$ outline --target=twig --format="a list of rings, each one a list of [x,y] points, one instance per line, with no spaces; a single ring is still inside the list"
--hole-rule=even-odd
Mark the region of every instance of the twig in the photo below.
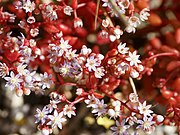
[[[137,95],[137,93],[135,85],[133,80],[130,76],[129,79],[129,80],[134,93]]]

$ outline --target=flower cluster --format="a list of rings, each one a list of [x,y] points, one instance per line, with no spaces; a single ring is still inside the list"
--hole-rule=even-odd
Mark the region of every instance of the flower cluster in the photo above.
[[[140,80],[142,79],[145,74],[150,75],[153,71],[153,67],[156,63],[157,58],[151,46],[144,49],[150,57],[144,59],[145,55],[141,57],[142,50],[137,50],[133,46],[133,40],[125,40],[128,33],[134,33],[142,25],[147,21],[150,15],[148,6],[140,7],[138,1],[120,0],[98,0],[97,3],[91,0],[73,0],[70,2],[62,0],[57,0],[56,2],[42,3],[40,1],[22,0],[17,0],[5,8],[0,9],[0,67],[0,75],[6,82],[5,86],[11,90],[16,92],[17,96],[28,95],[31,93],[49,95],[50,99],[49,104],[45,105],[42,109],[37,108],[35,117],[38,128],[45,135],[51,134],[55,128],[62,129],[64,125],[74,116],[79,115],[75,112],[78,108],[77,104],[81,102],[85,102],[86,106],[91,109],[91,113],[97,118],[102,117],[107,117],[113,120],[117,125],[110,127],[113,135],[117,135],[138,134],[138,130],[141,130],[148,134],[154,131],[156,126],[165,122],[166,117],[154,113],[152,105],[147,105],[148,101],[143,98],[143,94],[140,89],[147,86],[139,86],[137,92],[133,79]],[[167,91],[166,82],[161,81],[163,86],[159,86],[164,97],[171,100],[171,113],[175,110],[174,107],[179,109],[175,102]],[[165,46],[160,51],[167,50],[171,53],[159,54],[162,56],[173,55],[177,68],[179,65],[179,52]],[[179,99],[178,93],[170,93],[173,98]],[[178,123],[179,117],[177,112],[174,122]],[[166,69],[170,71],[175,68],[171,66]],[[70,94],[70,97],[66,94],[67,90]],[[154,49],[160,47],[154,45]],[[133,94],[131,91],[132,86]]]

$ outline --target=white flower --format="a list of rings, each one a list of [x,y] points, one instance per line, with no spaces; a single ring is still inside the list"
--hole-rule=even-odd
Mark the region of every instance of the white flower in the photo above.
[[[131,17],[130,17],[128,21],[129,25],[131,25],[131,26],[136,28],[140,23],[140,21],[138,17],[134,16],[133,16]]]
[[[95,77],[98,78],[102,78],[102,76],[106,75],[104,74],[105,70],[104,67],[98,67],[95,72]]]
[[[88,95],[88,100],[87,98],[84,102],[89,105],[86,106],[89,107],[94,107],[99,100],[100,99],[97,99],[94,95],[90,96],[92,95]]]
[[[129,65],[127,63],[123,62],[122,61],[119,65],[118,63],[118,70],[121,74],[125,74],[125,72],[129,70]]]
[[[112,104],[113,108],[108,110],[108,113],[110,116],[111,119],[113,116],[114,119],[118,117],[119,115],[120,117],[121,110],[120,106],[121,108],[121,102],[117,100],[115,101],[113,101]]]
[[[76,93],[77,95],[81,95],[83,93],[83,89],[82,88],[78,88],[77,90],[76,88]]]
[[[98,117],[105,114],[107,110],[107,108],[106,110],[107,104],[104,104],[104,100],[99,101],[99,99],[97,103],[96,101],[96,104],[93,106],[91,107],[93,108],[92,113],[98,113],[96,114]]]
[[[20,75],[18,74],[15,76],[13,71],[10,72],[10,77],[4,77],[5,80],[9,82],[6,82],[6,83],[5,87],[9,87],[12,91],[14,88],[20,88],[20,83],[24,81],[21,79],[20,80]]]
[[[150,111],[151,105],[146,105],[146,101],[144,101],[143,104],[139,103],[138,109],[140,114],[143,114],[145,118],[145,116],[151,116],[151,112],[152,114],[153,112],[151,109]]]
[[[59,50],[58,56],[62,56],[64,53],[65,52],[72,47],[72,46],[67,43],[70,41],[66,40],[65,42],[63,38],[61,38],[60,43],[58,47],[58,52]]]
[[[139,77],[139,73],[135,70],[131,70],[130,72],[130,76],[133,78],[135,78]]]
[[[114,35],[110,35],[109,38],[111,42],[114,42],[116,40],[116,36]]]
[[[65,117],[64,119],[63,116],[63,112],[58,113],[57,110],[54,110],[54,111],[53,115],[50,115],[48,116],[50,120],[47,124],[48,125],[52,125],[53,129],[56,125],[57,126],[61,129],[62,129],[62,123],[66,121]]]
[[[52,76],[53,75],[48,75],[45,71],[44,75],[42,74],[40,74],[41,80],[41,82],[40,82],[42,86],[42,89],[48,88],[49,89],[51,85],[52,83],[53,85],[53,81],[51,80]]]
[[[108,114],[110,117],[111,119],[113,117],[115,119],[120,116],[120,111],[119,111],[112,109],[108,109]]]
[[[56,102],[56,103],[60,103],[62,98],[63,97],[56,92],[51,92],[50,95],[50,99]]]
[[[132,126],[136,123],[137,123],[137,119],[138,120],[136,116],[134,115],[137,113],[131,113],[131,115],[126,118],[126,122],[128,122],[128,124]]]
[[[92,69],[94,71],[96,71],[96,67],[101,65],[100,64],[100,63],[98,59],[96,58],[93,57],[95,56],[91,56],[87,59],[87,63],[85,65],[91,73]]]
[[[128,61],[129,61],[131,66],[138,66],[138,63],[141,63],[141,60],[140,62],[139,57],[140,55],[135,54],[138,52],[134,51],[133,53],[129,52],[129,57],[125,59]]]
[[[30,30],[30,34],[32,37],[36,37],[39,33],[39,29],[38,28],[34,28]]]
[[[133,103],[135,103],[139,101],[138,99],[138,95],[134,93],[130,93],[129,98],[129,100]]]
[[[9,69],[5,63],[1,63],[0,61],[0,75],[3,79],[6,75],[9,75]]]
[[[143,122],[142,120],[138,120],[137,123],[141,125],[137,126],[137,128],[140,128],[144,130],[147,134],[151,134],[154,130],[154,128],[153,124],[155,124],[155,122],[151,120],[154,118],[152,117],[147,118],[149,117],[143,117]]]
[[[113,31],[114,35],[115,33],[116,39],[120,39],[120,36],[123,35],[123,31],[121,29],[117,28],[116,27]]]
[[[27,1],[23,3],[23,8],[27,14],[27,12],[31,12],[30,13],[35,9],[35,3],[30,1],[31,0],[27,0]]]
[[[53,20],[57,20],[58,18],[56,11],[54,10],[52,5],[47,5],[46,7],[46,11],[41,13],[43,13],[43,15],[44,15],[50,19],[52,21]]]
[[[72,52],[72,49],[68,49],[70,50],[66,51],[65,57],[69,60],[71,60],[77,57],[79,55],[75,54],[77,50],[73,50]]]
[[[30,57],[32,53],[32,49],[26,46],[22,46],[20,51],[19,52],[23,55],[29,57]]]
[[[50,104],[46,105],[47,109],[49,112],[50,113],[54,110],[52,109],[56,109],[57,108],[57,104],[61,101],[58,102],[54,100],[50,100]]]
[[[59,69],[60,73],[63,77],[69,76],[70,75],[71,63],[70,62],[66,62],[65,60],[64,64],[61,64]]]
[[[112,102],[112,106],[114,106],[115,110],[119,111],[120,110],[121,102],[117,100]]]
[[[148,8],[144,8],[142,11],[141,9],[140,16],[139,16],[142,22],[143,21],[148,20],[148,16],[149,16],[151,15],[147,12],[150,11]]]
[[[45,106],[41,112],[41,110],[37,108],[36,110],[37,114],[35,115],[36,119],[35,123],[41,122],[41,124],[44,124],[45,123],[47,118],[48,118],[48,115],[47,114],[49,113],[47,109],[46,108]]]
[[[0,33],[1,35],[4,31],[4,29],[2,28],[0,28]]]
[[[156,117],[158,122],[160,123],[164,121],[164,117],[161,115],[157,115],[157,117]]]
[[[67,16],[71,16],[71,12],[73,12],[73,10],[70,6],[66,6],[64,9],[64,14],[69,15]]]
[[[36,20],[35,20],[34,16],[30,16],[29,18],[28,16],[27,22],[31,24],[34,23],[35,23]]]
[[[102,22],[102,26],[106,28],[110,25],[108,24],[110,24],[108,19],[103,19]]]
[[[66,114],[70,119],[73,114],[75,116],[76,115],[74,110],[77,109],[73,106],[71,105],[67,105],[67,103],[64,107],[63,111],[65,116]]]
[[[125,29],[126,32],[131,33],[131,32],[135,33],[136,30],[135,27],[134,27],[130,25],[128,25]]]
[[[125,120],[122,120],[121,124],[120,125],[119,121],[116,120],[116,126],[114,126],[110,128],[113,132],[112,135],[127,135],[128,134],[127,130],[130,126],[129,125],[125,125]]]
[[[75,18],[74,23],[74,28],[83,27],[83,24],[82,19],[79,18]]]
[[[104,2],[102,6],[103,7],[107,7],[111,8],[112,6],[109,1],[110,0],[101,0]]]
[[[127,9],[128,8],[130,4],[129,0],[120,0],[122,1],[118,2],[118,5],[123,9]]]
[[[80,53],[84,55],[89,55],[92,51],[89,47],[88,49],[86,45],[83,45]]]
[[[18,65],[17,70],[19,75],[25,75],[29,72],[27,71],[29,70],[25,69],[27,66],[26,64],[23,65],[22,63]]]
[[[129,48],[127,46],[126,48],[126,43],[121,44],[123,43],[121,42],[118,46],[118,52],[122,54],[124,54],[128,53]]]
[[[36,46],[36,41],[34,39],[30,39],[29,42],[30,46],[32,47]]]

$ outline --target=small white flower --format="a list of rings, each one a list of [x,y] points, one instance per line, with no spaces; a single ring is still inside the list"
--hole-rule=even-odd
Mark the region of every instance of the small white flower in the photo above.
[[[122,54],[124,54],[128,53],[129,48],[127,46],[126,48],[126,43],[121,44],[123,43],[121,42],[118,46],[118,52]]]
[[[92,95],[88,95],[88,100],[87,98],[84,102],[89,105],[86,106],[89,107],[94,107],[99,100],[100,99],[97,99],[94,95],[90,96]]]
[[[138,120],[137,123],[141,125],[137,126],[137,129],[140,128],[146,132],[147,134],[151,134],[154,130],[155,129],[153,125],[154,124],[156,123],[153,121],[152,122],[153,117],[148,117],[150,118],[146,117],[143,117],[143,122],[142,120]]]
[[[103,7],[107,7],[111,8],[112,6],[109,1],[110,0],[101,0],[104,2],[102,6]]]
[[[69,15],[67,16],[71,16],[71,12],[73,12],[73,10],[70,6],[66,6],[64,9],[64,14]]]
[[[47,109],[46,108],[45,106],[41,112],[41,110],[37,108],[36,110],[37,114],[35,115],[36,119],[35,123],[41,122],[39,123],[44,124],[45,123],[47,118],[48,118],[48,115],[47,114],[49,113]]]
[[[56,11],[54,10],[52,5],[47,5],[46,7],[46,11],[45,12],[41,12],[52,21],[53,20],[57,20],[58,18]]]
[[[130,76],[133,78],[138,78],[139,77],[139,73],[135,70],[131,70],[130,72]]]
[[[73,114],[75,116],[76,115],[74,110],[77,109],[73,106],[71,105],[67,105],[67,103],[64,107],[63,111],[65,116],[66,114],[70,119]]]
[[[134,34],[136,30],[135,27],[134,27],[130,25],[128,25],[125,29],[126,32],[131,33],[133,32]]]
[[[31,0],[27,0],[27,1],[23,3],[23,8],[27,14],[27,12],[31,12],[30,13],[35,9],[35,3],[30,1]]]
[[[117,111],[113,109],[108,109],[108,116],[109,114],[110,118],[114,118],[115,119],[120,116],[120,111]]]
[[[4,29],[2,28],[0,28],[0,33],[1,35],[4,31]]]
[[[138,17],[134,16],[133,16],[131,17],[130,17],[128,21],[129,25],[131,25],[131,26],[136,28],[140,23],[140,21]]]
[[[128,61],[129,61],[131,66],[138,66],[139,63],[141,63],[141,60],[140,62],[139,57],[140,55],[135,54],[138,52],[134,51],[133,53],[129,52],[129,57],[125,59]]]
[[[65,117],[64,119],[63,116],[63,112],[58,113],[57,110],[54,110],[54,111],[53,115],[50,115],[48,116],[50,120],[47,124],[48,125],[52,125],[53,128],[57,126],[61,129],[62,129],[62,123],[66,121]]]
[[[34,39],[30,39],[29,42],[30,46],[32,47],[36,46],[36,41]]]
[[[27,66],[26,64],[23,65],[22,63],[18,65],[17,70],[20,76],[21,75],[26,75],[28,72],[28,70],[24,68],[28,67]]]
[[[151,11],[147,8],[143,8],[145,9],[141,10],[140,14],[139,18],[140,16],[141,21],[145,21],[148,20],[148,16],[149,16],[151,15],[147,12]]]
[[[106,75],[104,74],[105,70],[104,67],[98,67],[95,72],[95,77],[98,78],[102,78],[102,76]]]
[[[119,65],[118,63],[118,70],[121,74],[125,74],[125,72],[129,70],[129,65],[127,63],[123,62],[122,61]]]
[[[53,75],[49,75],[45,72],[44,74],[40,74],[41,80],[42,89],[48,88],[49,89],[51,85],[52,83],[53,85],[53,81],[51,80],[52,76]]]
[[[75,18],[74,23],[74,28],[83,27],[83,24],[82,19],[79,18]]]
[[[128,125],[125,125],[125,120],[122,120],[122,122],[120,124],[119,121],[116,120],[116,126],[114,126],[110,128],[113,132],[112,135],[127,135],[128,133],[127,129],[131,126]]]
[[[34,16],[30,16],[29,18],[28,16],[27,22],[30,24],[35,23],[36,20],[35,20]]]
[[[132,126],[136,123],[137,123],[137,119],[138,120],[136,116],[134,115],[137,113],[131,113],[131,115],[126,118],[126,123],[127,121],[129,125]]]
[[[71,63],[70,62],[66,62],[65,60],[64,64],[61,64],[59,69],[60,73],[63,77],[68,76],[70,75]]]
[[[161,115],[157,115],[157,121],[160,123],[164,121],[164,117]]]
[[[100,63],[98,59],[96,58],[93,57],[95,56],[91,56],[87,59],[87,63],[85,65],[91,73],[92,69],[94,71],[96,71],[96,67],[101,65],[100,64]]]
[[[110,24],[108,19],[103,19],[102,24],[103,27],[107,28],[109,25]]]
[[[89,47],[88,49],[86,45],[83,45],[80,53],[84,55],[89,55],[92,51]]]
[[[116,36],[114,35],[110,35],[109,38],[111,42],[114,42],[116,40]]]
[[[75,54],[77,50],[73,50],[72,52],[72,49],[70,49],[66,51],[65,58],[68,58],[66,59],[71,60],[77,57],[79,55]]]
[[[51,92],[50,95],[50,99],[56,102],[56,103],[60,103],[62,98],[63,97],[56,92]]]
[[[120,39],[120,36],[123,35],[123,31],[121,29],[117,28],[115,28],[113,32],[115,34],[116,38],[116,39]]]
[[[99,101],[99,99],[98,102],[95,102],[97,103],[93,106],[92,107],[93,111],[92,109],[92,113],[98,113],[94,115],[97,115],[99,118],[99,116],[104,115],[107,111],[106,106],[107,108],[107,104],[104,104],[104,100]]]
[[[52,109],[56,109],[57,108],[57,104],[60,103],[54,100],[50,100],[50,104],[46,105],[47,109],[49,112],[50,113],[54,110]]]
[[[32,37],[36,37],[39,33],[39,29],[38,28],[34,28],[30,30],[30,34]]]
[[[1,63],[0,61],[0,75],[3,79],[6,75],[9,75],[9,69],[5,63]]]
[[[72,46],[67,43],[70,41],[66,40],[66,41],[62,38],[61,37],[60,43],[58,47],[58,52],[59,50],[58,56],[62,56],[64,53],[65,52],[72,47]]]
[[[120,117],[121,111],[121,107],[120,109],[121,105],[121,102],[117,100],[115,101],[113,101],[112,104],[113,108],[108,110],[108,113],[110,116],[111,119],[113,116],[114,119],[118,117],[119,115]]]
[[[129,100],[133,103],[135,103],[139,101],[138,99],[138,95],[134,93],[130,93],[129,98]]]
[[[112,102],[112,106],[114,107],[116,111],[120,111],[121,102],[117,100]]]
[[[139,103],[138,109],[140,114],[143,114],[145,116],[143,117],[150,116],[152,115],[150,114],[154,112],[151,110],[150,111],[151,105],[146,105],[146,101],[144,101],[143,104]]]
[[[76,93],[77,95],[81,95],[83,93],[83,89],[82,88],[78,88],[77,90],[76,88]]]
[[[19,52],[23,55],[29,57],[30,57],[32,53],[32,49],[27,46],[22,46],[20,51]]]
[[[20,80],[20,76],[18,73],[15,77],[15,75],[13,71],[10,72],[10,77],[4,77],[5,80],[9,82],[6,82],[6,83],[5,87],[9,87],[12,91],[14,88],[20,88],[20,83],[24,81],[21,79]]]
[[[128,8],[130,4],[129,0],[120,0],[122,1],[118,2],[118,5],[123,9],[127,9]]]
[[[138,65],[137,69],[140,73],[141,72],[144,70],[144,66],[142,65]]]

